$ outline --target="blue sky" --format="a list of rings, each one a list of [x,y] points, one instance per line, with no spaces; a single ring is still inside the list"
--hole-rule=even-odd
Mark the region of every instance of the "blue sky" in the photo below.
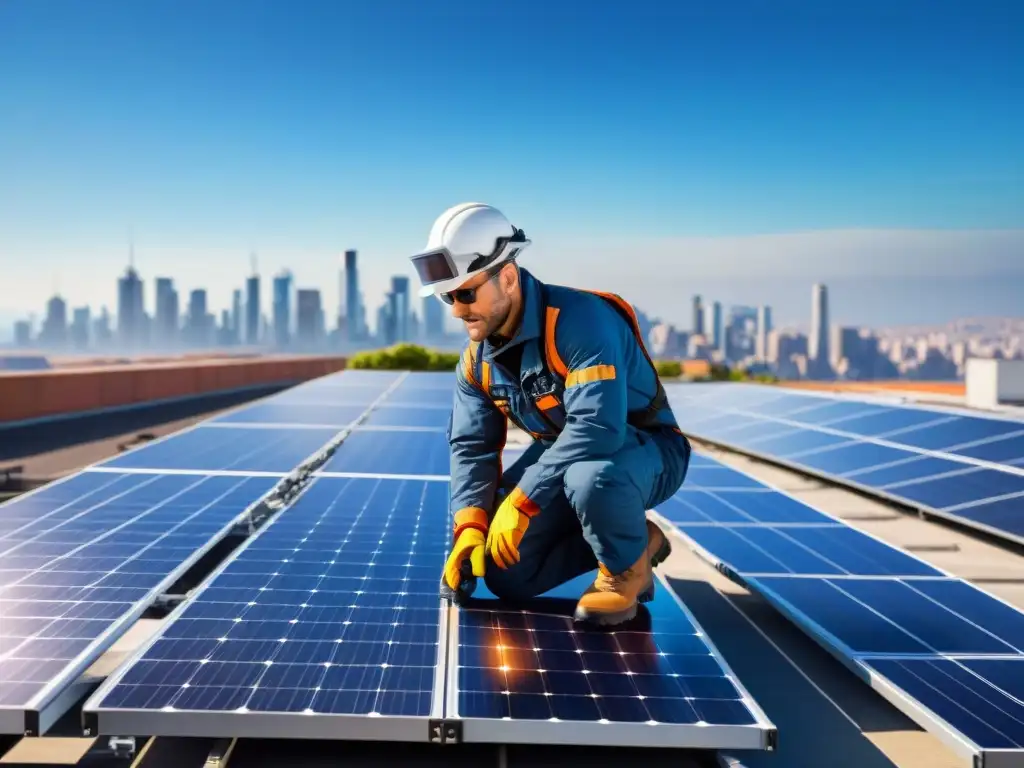
[[[1021,313],[1024,290],[1024,3],[923,1],[690,3],[498,2],[279,2],[8,0],[0,5],[0,256],[10,291],[0,291],[0,319],[39,308],[55,287],[73,304],[112,304],[133,231],[139,268],[149,285],[156,274],[174,275],[181,290],[209,287],[213,307],[226,306],[255,249],[264,275],[290,266],[299,284],[323,289],[329,311],[337,304],[338,254],[349,246],[360,250],[368,302],[376,305],[391,273],[408,271],[407,255],[422,246],[434,216],[456,201],[483,200],[500,206],[537,244],[524,263],[544,279],[618,290],[649,311],[685,323],[688,295],[697,292],[730,302],[773,302],[779,320],[805,321],[814,280],[831,281],[835,320],[850,322],[937,322],[958,314]],[[930,278],[927,301],[906,293],[923,275]],[[879,291],[841,290],[843,283],[880,286]]]

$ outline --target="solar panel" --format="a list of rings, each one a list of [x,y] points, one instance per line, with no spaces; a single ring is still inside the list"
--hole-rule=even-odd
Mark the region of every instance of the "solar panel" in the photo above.
[[[401,380],[412,377],[417,378],[424,375],[423,373],[410,374],[404,371],[373,370],[357,369],[345,369],[345,370],[313,381],[326,385],[346,387],[374,387],[381,391]]]
[[[717,494],[680,493],[657,509],[699,553],[739,583],[758,593],[921,725],[947,741],[956,750],[987,765],[1009,765],[1024,758],[1024,733],[1019,723],[1009,728],[1009,713],[1016,711],[1012,683],[995,673],[1006,673],[1005,665],[966,666],[965,657],[1024,662],[1024,613],[970,584],[816,510],[809,510],[833,521],[835,525],[769,524],[762,519],[743,524],[734,512],[756,517],[741,507],[724,512]],[[800,504],[795,498],[767,484],[771,494],[735,492],[733,496]],[[972,706],[973,698],[991,690],[988,706]],[[691,521],[703,516],[702,525]]]
[[[456,385],[455,377],[451,371],[442,371],[438,372],[413,372],[397,386],[397,392],[428,389],[437,389],[452,393]]]
[[[367,426],[389,426],[412,427],[446,429],[451,415],[451,407],[427,407],[391,406],[383,404],[371,412],[363,424]]]
[[[80,674],[160,595],[277,483],[276,478],[196,475],[126,474],[85,471],[0,505],[0,732],[10,734],[42,734],[75,700],[63,695]]]
[[[386,399],[387,404],[409,404],[419,406],[426,406],[430,405],[442,407],[451,407],[453,400],[453,388],[404,386],[399,385]]]
[[[846,526],[731,527],[676,525],[678,529],[700,546],[744,576],[768,574],[894,576],[942,576],[941,572],[912,556]]]
[[[447,482],[321,478],[315,479],[291,506],[260,529],[144,647],[93,695],[85,707],[93,733],[344,739],[427,740],[428,718],[441,715],[444,635],[443,609],[438,596],[438,566],[444,559],[450,536],[447,520]]]
[[[864,658],[861,663],[868,673],[893,682],[906,697],[934,713],[937,729],[944,722],[957,722],[961,733],[974,744],[993,745],[984,749],[984,766],[1016,766],[1024,740],[1024,659],[995,659],[930,657],[909,659]]]
[[[765,749],[774,743],[775,730],[730,670],[692,615],[662,581],[653,601],[641,607],[637,619],[613,631],[584,629],[571,621],[577,598],[594,579],[590,573],[514,610],[495,609],[493,596],[481,585],[472,604],[457,611],[457,631],[451,641],[457,649],[448,691],[447,716],[462,721],[463,741],[486,742],[755,749]]]
[[[307,404],[312,405],[359,406],[368,407],[380,398],[386,387],[360,384],[321,383],[315,381],[308,384],[295,387],[273,396],[270,401],[276,404]]]
[[[264,402],[211,419],[207,424],[243,424],[284,425],[297,428],[306,425],[335,428],[337,430],[348,426],[360,418],[368,408],[363,405],[334,405],[294,403]]]
[[[697,488],[705,491],[737,489],[750,490],[764,490],[759,482],[747,475],[736,471],[723,465],[714,466],[709,465],[691,467],[687,474],[687,481],[685,485],[686,489]]]
[[[264,472],[288,473],[318,451],[337,435],[338,430],[333,428],[290,430],[273,428],[233,427],[208,427],[200,426],[174,434],[120,455],[98,465],[103,468],[161,470]]]
[[[707,385],[668,385],[673,397],[698,401],[702,407],[731,412],[741,417],[735,424],[746,427],[753,420],[788,422],[795,428],[828,429],[835,430],[853,439],[882,438],[894,445],[914,449],[950,452],[961,456],[961,446],[973,446],[1010,440],[1019,448],[1022,444],[1017,438],[1024,438],[1024,420],[912,405],[893,406],[867,402],[836,401],[835,396],[822,393],[790,393],[776,388],[742,384],[715,384],[711,390]]]
[[[836,640],[849,656],[942,654],[957,655],[1020,655],[1024,646],[1024,614],[966,582],[950,578],[917,580],[899,579],[748,577],[745,581],[755,580],[757,592],[772,595],[773,602],[783,601],[804,616],[803,620]],[[992,623],[980,623],[979,616]]]
[[[357,430],[348,435],[322,469],[326,472],[343,472],[379,475],[383,474],[447,476],[450,470],[450,457],[447,439],[444,431],[412,431]]]
[[[865,490],[987,532],[1024,542],[1024,524],[1009,510],[1024,509],[1024,421],[980,417],[947,410],[882,405],[865,402],[843,402],[820,394],[788,393],[778,388],[739,384],[669,385],[668,391],[684,430],[690,434]]]
[[[686,489],[690,481],[688,477],[683,488],[659,507],[660,515],[673,524],[694,526],[711,524],[719,526],[772,525],[843,525],[833,519],[808,507],[790,496],[765,489],[763,493],[710,491]]]

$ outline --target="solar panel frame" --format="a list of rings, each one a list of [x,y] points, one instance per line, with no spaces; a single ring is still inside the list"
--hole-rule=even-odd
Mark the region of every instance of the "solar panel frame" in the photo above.
[[[365,414],[368,407],[361,405],[326,406],[295,403],[266,402],[268,403],[252,404],[247,408],[234,412],[216,416],[205,422],[203,426],[229,426],[233,427],[250,425],[256,428],[272,426],[293,429],[322,427],[327,428],[342,429],[356,422]]]
[[[376,398],[366,405],[361,416],[344,427],[338,428],[331,426],[323,428],[324,433],[331,432],[331,437],[291,468],[282,472],[297,478],[309,473],[327,462],[342,443],[387,397],[393,389],[409,376],[409,372],[399,372],[390,382],[386,388],[375,388]],[[123,452],[113,459],[108,459],[95,464],[96,469],[134,470],[138,469],[167,472],[168,468],[122,466],[113,462],[120,462],[127,457],[185,434],[192,433],[202,429],[232,429],[242,433],[246,430],[261,429],[272,431],[278,428],[271,425],[212,424],[210,420],[204,420],[185,429],[166,435]],[[267,400],[260,400],[227,412],[232,413],[250,405],[263,404]],[[209,473],[219,473],[226,470],[199,470]],[[253,474],[253,471],[245,470],[245,474]]]
[[[100,460],[66,476],[18,496],[16,501],[22,501],[86,474],[147,475],[159,476],[186,475],[201,477],[223,476],[240,477],[277,477],[281,480],[246,507],[232,520],[187,558],[129,610],[114,622],[24,706],[0,706],[0,733],[39,735],[45,733],[72,706],[76,703],[91,685],[78,679],[98,657],[114,643],[145,611],[150,605],[208,552],[258,509],[266,509],[266,503],[285,486],[285,480],[296,478],[306,465],[313,464],[331,447],[328,443],[309,456],[290,472],[212,471],[139,467],[109,467],[107,459]],[[117,458],[122,458],[208,426],[210,420],[204,420],[185,428],[135,446],[119,454]],[[409,375],[406,371],[389,376],[389,386],[381,390],[376,400],[368,405],[362,418],[395,386]],[[221,415],[238,412],[255,405],[272,402],[283,393],[277,393],[230,408]],[[334,440],[344,435],[347,430],[342,430]]]
[[[168,574],[141,599],[112,622],[110,626],[54,677],[24,706],[0,705],[0,734],[35,736],[45,734],[64,713],[79,700],[92,683],[80,681],[81,675],[142,616],[145,610],[209,551],[258,510],[267,508],[267,503],[281,490],[281,483],[276,483],[239,512],[232,520]],[[13,502],[37,495],[90,472],[91,467],[78,471],[20,495]],[[210,477],[207,473],[196,472],[195,477]],[[165,473],[154,472],[155,478]],[[0,504],[1,511],[6,504]]]
[[[881,579],[900,578],[929,579],[942,578],[956,578],[943,569],[931,564],[913,552],[896,547],[870,532],[851,525],[837,516],[801,500],[793,493],[772,482],[756,478],[758,482],[768,491],[803,506],[825,518],[824,522],[797,522],[787,525],[754,522],[750,527],[758,527],[768,529],[806,528],[833,529],[839,527],[848,528],[884,547],[897,551],[920,564],[922,568],[934,571],[937,575],[924,575],[876,576]],[[690,523],[676,523],[657,509],[653,509],[649,514],[681,537],[693,551],[708,563],[732,579],[741,582],[745,577],[745,573],[736,570],[685,533],[684,527]],[[825,577],[836,578],[838,574],[792,574],[791,578]],[[726,530],[737,526],[726,523],[710,523],[714,527],[720,527]],[[688,496],[689,501],[696,501],[695,497]],[[772,574],[773,578],[782,574]],[[694,456],[701,455],[695,452]]]
[[[977,530],[996,537],[1024,545],[1024,534],[956,513],[961,510],[981,510],[988,504],[996,504],[1008,498],[1024,498],[1024,496],[994,496],[954,506],[944,510],[917,502],[880,486],[858,481],[857,476],[892,466],[891,462],[873,467],[858,467],[842,474],[823,471],[803,463],[796,458],[788,458],[767,451],[759,450],[755,443],[731,443],[725,436],[701,435],[700,422],[694,421],[695,430],[683,425],[683,432],[751,457],[810,476],[819,478],[901,506],[915,509],[942,520]],[[1024,473],[1024,467],[988,462],[942,451],[914,448],[881,438],[862,437],[850,434],[850,442],[819,451],[819,455],[855,443],[872,443],[899,450],[907,455],[907,463],[920,458],[933,458],[957,464],[965,469],[980,468],[1020,475]],[[687,384],[675,385],[667,386],[672,400],[673,391],[702,385]],[[699,393],[685,398],[698,401],[714,393]],[[793,428],[820,431],[818,426],[805,426],[793,424]],[[707,419],[716,419],[727,415],[717,411],[716,405],[716,412],[708,414]],[[807,393],[809,395],[839,402],[839,398]],[[729,384],[710,384],[705,387],[724,387],[729,388]],[[734,386],[758,389],[755,385],[738,384]],[[923,474],[920,479],[927,479],[932,474]],[[1017,419],[998,419],[1017,423]],[[910,403],[898,407],[913,407]],[[762,418],[751,415],[745,418]]]
[[[473,717],[460,715],[460,697],[459,674],[461,669],[459,635],[461,607],[453,605],[448,615],[447,652],[448,657],[445,700],[445,720],[459,723],[462,729],[461,740],[466,743],[655,747],[701,749],[736,749],[769,750],[774,748],[777,738],[777,729],[743,685],[694,616],[660,573],[655,572],[658,590],[669,596],[678,607],[689,623],[702,632],[701,638],[724,675],[741,694],[741,701],[757,721],[752,725],[710,725],[659,723],[654,725],[644,722],[565,720],[560,721]]]
[[[419,430],[383,430],[378,428],[373,430],[354,429],[339,442],[337,447],[321,468],[326,472],[364,473],[369,475],[406,474],[425,474],[434,475],[447,474],[450,468],[449,447],[444,430],[429,429]]]
[[[821,631],[820,627],[796,607],[777,597],[773,591],[761,588],[755,580],[743,581],[744,586],[755,591],[791,622],[807,634],[842,664],[881,696],[916,723],[939,739],[971,765],[987,768],[1019,768],[1024,751],[1017,749],[991,749],[983,747],[963,734],[926,705],[873,668],[872,663],[881,660],[893,660],[907,657],[879,654],[851,654],[846,646],[830,633]],[[918,660],[950,658],[942,656],[915,656]]]
[[[175,711],[172,717],[161,709],[107,708],[101,706],[104,700],[130,671],[217,579],[280,518],[315,485],[315,479],[302,488],[290,502],[267,519],[264,525],[209,574],[199,589],[187,600],[177,606],[164,621],[163,627],[133,651],[84,703],[82,709],[83,732],[85,736],[128,734],[175,737],[220,738],[227,734],[237,738],[264,738],[330,740],[423,742],[433,740],[432,723],[443,718],[448,639],[448,601],[438,596],[438,638],[430,713],[426,716],[391,715],[374,717],[369,715],[236,711]]]
[[[947,728],[944,719],[914,696],[893,684],[875,667],[879,662],[884,663],[898,662],[916,664],[924,662],[957,664],[964,662],[976,661],[978,657],[921,657],[914,659],[901,659],[889,657],[875,657],[865,656],[854,672],[864,681],[893,705],[902,710],[906,707],[915,707],[920,710],[922,720],[929,722],[928,730],[936,735],[954,751],[971,759],[973,765],[988,768],[1014,768],[1021,765],[1021,750],[1006,748],[982,748],[973,740]],[[1005,692],[1001,692],[1005,698],[1009,699]],[[979,678],[978,683],[986,679]],[[1018,706],[1020,701],[1013,701]]]
[[[337,436],[340,431],[333,427],[318,429],[284,430],[271,426],[255,427],[251,425],[223,425],[213,428],[200,423],[192,428],[170,435],[166,439],[154,440],[101,462],[98,466],[107,469],[137,469],[157,472],[177,469],[213,473],[225,470],[232,470],[245,473],[258,472],[280,472],[286,474],[304,466],[315,459]],[[291,457],[275,454],[273,443],[264,443],[250,456],[242,460],[230,448],[244,445],[251,446],[261,431],[272,436],[309,438],[308,443],[293,451]],[[173,443],[184,438],[191,441],[202,437],[205,432],[212,437],[228,436],[229,441],[210,450],[210,461],[206,462],[201,458],[187,460],[188,451],[181,449],[175,454]],[[185,453],[187,458],[178,462],[179,466],[159,466],[159,463],[173,464],[172,458]],[[221,466],[221,459],[234,462],[234,466]],[[152,458],[138,456],[146,451],[154,454]]]
[[[736,583],[759,595],[883,697],[914,721],[939,738],[958,754],[978,765],[1003,768],[1020,765],[1024,750],[984,748],[970,739],[920,701],[871,667],[872,661],[906,658],[921,659],[941,659],[967,657],[937,654],[912,655],[857,651],[778,593],[765,582],[820,581],[835,581],[841,585],[845,579],[886,583],[897,582],[943,584],[960,583],[1016,613],[1021,611],[996,595],[986,592],[938,567],[931,565],[913,553],[893,547],[869,532],[850,526],[838,517],[799,500],[791,493],[770,482],[760,481],[768,488],[798,501],[843,525],[925,564],[937,572],[937,576],[893,576],[793,575],[772,574],[767,577],[742,573],[688,536],[683,530],[655,510],[651,514],[679,537],[700,557]],[[975,654],[973,658],[999,658],[1024,659],[1024,655],[997,654]]]

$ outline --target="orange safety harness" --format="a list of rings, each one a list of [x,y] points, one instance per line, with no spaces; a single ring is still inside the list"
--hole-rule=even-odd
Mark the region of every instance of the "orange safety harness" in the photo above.
[[[636,314],[630,304],[616,294],[596,291],[586,291],[602,298],[612,305],[629,325],[641,350],[654,372],[658,389],[647,407],[627,413],[627,423],[641,429],[649,429],[659,426],[658,414],[667,404],[667,396],[656,368],[646,348]],[[598,365],[570,372],[559,354],[555,341],[555,331],[560,309],[547,304],[543,333],[544,340],[542,357],[547,370],[557,376],[564,387],[615,377],[614,366]],[[476,375],[479,342],[471,342],[463,355],[462,364],[466,378],[484,392],[507,418],[513,418],[507,399],[494,397],[491,391],[491,365],[485,360],[480,361],[480,375]],[[535,397],[534,404],[556,432],[561,431],[554,420],[546,415],[562,408],[562,401],[556,393],[545,393]]]

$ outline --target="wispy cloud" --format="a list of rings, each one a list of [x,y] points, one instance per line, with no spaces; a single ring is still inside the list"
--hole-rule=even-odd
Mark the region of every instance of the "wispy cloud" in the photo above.
[[[852,229],[719,237],[637,238],[587,242],[538,238],[535,260],[546,272],[558,273],[558,279],[579,278],[578,267],[585,264],[589,278],[600,280],[628,279],[638,275],[713,279],[790,278],[805,280],[880,277],[936,277],[1012,275],[1024,276],[1024,229],[1004,230],[894,230]]]

